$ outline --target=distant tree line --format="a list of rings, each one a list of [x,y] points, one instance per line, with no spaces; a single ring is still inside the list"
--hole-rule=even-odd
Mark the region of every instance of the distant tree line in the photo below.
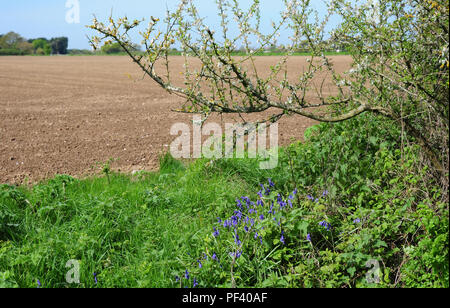
[[[58,37],[49,39],[45,38],[27,39],[23,38],[20,34],[13,32],[8,32],[10,33],[0,35],[0,55],[40,55],[63,54],[68,54],[68,37]]]

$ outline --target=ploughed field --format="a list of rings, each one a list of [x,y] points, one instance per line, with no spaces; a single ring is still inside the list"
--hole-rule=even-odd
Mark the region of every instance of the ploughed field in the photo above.
[[[143,74],[138,66],[125,56],[54,56],[50,57],[0,57],[0,183],[28,183],[50,178],[57,174],[65,174],[80,177],[96,174],[100,171],[99,164],[113,158],[113,170],[127,172],[142,170],[157,170],[159,155],[169,150],[170,143],[177,137],[169,135],[171,126],[179,122],[188,124],[192,123],[192,115],[171,112],[181,106],[183,99],[168,93]],[[299,116],[284,117],[279,123],[279,145],[287,145],[294,139],[301,140],[306,129],[316,122]],[[293,57],[288,63],[290,70],[289,78],[295,78],[296,73],[301,73],[306,64],[306,57]],[[181,84],[184,58],[174,56],[171,60],[174,79]],[[330,58],[339,72],[350,67],[352,58],[345,56],[335,56]],[[257,63],[263,73],[269,71],[269,67],[277,62],[277,57],[258,57]],[[216,116],[209,119],[224,126],[224,122],[237,122],[241,119],[235,115]],[[335,91],[328,78],[323,87],[326,95]],[[244,116],[246,120],[251,121],[262,117]],[[269,111],[266,115],[274,113]]]

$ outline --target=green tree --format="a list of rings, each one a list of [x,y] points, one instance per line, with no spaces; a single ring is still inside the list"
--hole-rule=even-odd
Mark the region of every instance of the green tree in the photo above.
[[[159,19],[152,17],[148,27],[140,32],[146,47],[145,55],[134,52],[129,32],[141,24],[139,20],[130,21],[126,18],[109,19],[108,26],[94,18],[91,28],[101,33],[101,37],[92,36],[91,41],[95,47],[105,39],[117,42],[147,75],[169,92],[184,97],[186,102],[179,111],[202,114],[206,117],[213,113],[260,113],[270,110],[278,111],[267,118],[262,118],[260,122],[274,122],[287,115],[299,115],[323,122],[338,122],[347,120],[366,112],[377,114],[402,129],[406,141],[416,142],[420,145],[436,176],[442,180],[442,185],[448,187],[449,141],[449,103],[448,99],[449,81],[449,0],[398,0],[360,1],[334,0],[330,2],[326,16],[313,19],[308,16],[320,16],[309,0],[284,0],[285,8],[278,23],[274,24],[271,32],[261,33],[260,0],[254,0],[247,11],[239,7],[238,1],[216,0],[221,28],[212,30],[199,13],[193,0],[183,0],[175,12],[169,14],[161,27]],[[285,46],[287,55],[269,69],[270,74],[264,78],[255,64],[255,56],[266,48],[277,44],[277,38],[287,28],[291,42]],[[169,72],[170,63],[169,52],[176,42],[181,45],[185,59],[185,80],[183,86],[176,85]],[[336,72],[332,60],[323,53],[337,46],[345,46],[353,61],[352,68],[344,73]],[[289,67],[288,58],[296,50],[306,47],[312,54],[304,71]],[[318,79],[325,71],[331,78],[338,95],[325,93]],[[333,15],[343,21],[330,32],[328,24]],[[248,55],[237,59],[232,55],[240,44]],[[202,63],[201,70],[189,65],[193,56]],[[239,30],[235,36],[230,30],[230,19],[236,22]],[[299,75],[295,80],[286,78],[292,69]]]
[[[52,50],[52,54],[67,54],[68,44],[68,38],[66,37],[60,37],[56,38],[52,38],[50,41],[50,45]]]
[[[32,41],[33,47],[35,51],[36,54],[49,55],[50,55],[52,50],[51,47],[51,46],[46,39],[44,39],[40,38],[42,39],[37,39]],[[39,49],[39,54],[38,52]]]
[[[25,41],[26,40],[17,33],[13,32],[9,32],[1,37],[0,40],[0,47],[4,49],[17,49],[17,45]]]
[[[124,52],[126,51],[121,47],[122,46],[118,43],[112,43],[110,44],[105,44],[101,49],[102,52],[108,54],[114,54]]]

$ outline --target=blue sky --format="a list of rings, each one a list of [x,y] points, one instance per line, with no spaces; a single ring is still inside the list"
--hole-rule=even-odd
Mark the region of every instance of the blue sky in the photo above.
[[[129,19],[150,18],[150,16],[165,17],[166,7],[173,11],[177,6],[180,0],[78,0],[80,7],[80,24],[74,23],[70,24],[66,22],[66,14],[69,9],[65,7],[67,0],[20,0],[8,1],[2,0],[0,4],[0,35],[12,31],[16,32],[27,38],[68,36],[69,40],[69,48],[90,48],[85,34],[91,35],[94,33],[85,26],[90,24],[94,13],[100,21],[106,21],[112,9],[114,17],[122,17],[126,15]],[[276,0],[261,0],[261,5],[264,23],[263,28],[269,29],[272,20],[276,20],[283,7],[282,1]],[[213,28],[218,25],[215,0],[197,0],[199,10],[202,16],[207,17],[207,23]],[[243,8],[248,7],[251,0],[239,0]],[[324,12],[323,5],[319,4],[320,10]],[[322,2],[316,0],[314,4]]]

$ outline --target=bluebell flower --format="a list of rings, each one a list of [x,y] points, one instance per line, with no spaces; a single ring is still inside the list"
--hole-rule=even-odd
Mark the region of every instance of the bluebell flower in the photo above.
[[[41,283],[39,279],[37,279],[37,281],[38,287],[36,288],[40,288],[41,287]]]
[[[239,236],[236,232],[235,237],[235,242],[237,246],[241,246],[242,243],[239,238]]]
[[[289,203],[290,208],[293,208],[293,205],[291,200],[288,200],[288,205]]]
[[[272,182],[271,178],[268,179],[269,185],[270,187],[274,187],[276,185]]]
[[[248,226],[245,226],[244,229],[246,232],[249,232],[249,230]]]
[[[311,242],[311,234],[308,233],[306,239],[307,237],[307,240]]]
[[[218,261],[218,257],[217,257],[216,253],[213,253],[212,258],[213,260]]]
[[[252,218],[251,217],[250,222],[251,226],[253,226],[255,222],[256,221]]]
[[[205,254],[207,253],[203,253],[203,258],[206,260],[208,260],[208,256]]]
[[[232,252],[231,251],[230,256],[236,258],[236,259],[241,258],[239,257],[243,254],[242,253],[239,249],[238,251],[234,253]]]
[[[262,200],[258,200],[257,203],[257,205],[263,207],[264,206],[264,202]]]
[[[202,268],[203,266],[200,260],[197,260],[198,264],[199,264],[199,268]]]
[[[293,195],[296,195],[298,193],[298,189],[296,187],[293,192]]]
[[[255,232],[254,238],[257,239],[259,235],[257,234],[259,233]]]
[[[312,195],[307,195],[307,198],[312,201],[313,199],[314,201],[314,197],[310,196]]]
[[[261,190],[257,193],[260,198],[264,197],[263,196],[262,190]]]
[[[227,228],[229,228],[231,225],[231,221],[230,220],[226,220],[224,223],[224,227]]]
[[[324,197],[328,195],[329,194],[328,190],[326,190],[324,191],[322,196]]]
[[[277,202],[280,203],[282,202],[282,197],[279,193],[277,196]]]
[[[222,219],[219,217],[217,217],[218,223],[221,224],[222,223]]]
[[[274,205],[273,201],[270,208],[270,209],[268,213],[271,214],[275,215],[275,211],[273,207]]]
[[[179,276],[175,276],[176,283],[177,282],[181,281],[180,280]]]
[[[362,221],[358,218],[356,219],[352,222],[356,224],[361,222]]]
[[[246,202],[247,206],[251,203],[251,201],[249,197],[243,196],[241,199]]]
[[[193,286],[194,288],[198,286],[198,283],[195,277],[193,281]]]
[[[235,227],[238,225],[238,217],[236,216],[232,216],[231,219],[231,224],[234,228]]]
[[[318,224],[321,226],[327,229],[328,232],[331,228],[331,225],[325,221],[322,221]]]
[[[264,220],[264,215],[262,213],[259,218],[261,219],[259,220]]]
[[[95,284],[99,283],[98,282],[97,279],[97,275],[95,272],[93,273]]]
[[[219,230],[214,227],[213,226],[214,233],[213,231],[213,236],[217,238],[219,235]]]
[[[280,237],[280,241],[284,246],[285,244],[285,242],[284,231],[282,231],[281,238]]]
[[[187,269],[186,268],[185,275],[185,279],[188,280],[190,279],[189,273]]]

